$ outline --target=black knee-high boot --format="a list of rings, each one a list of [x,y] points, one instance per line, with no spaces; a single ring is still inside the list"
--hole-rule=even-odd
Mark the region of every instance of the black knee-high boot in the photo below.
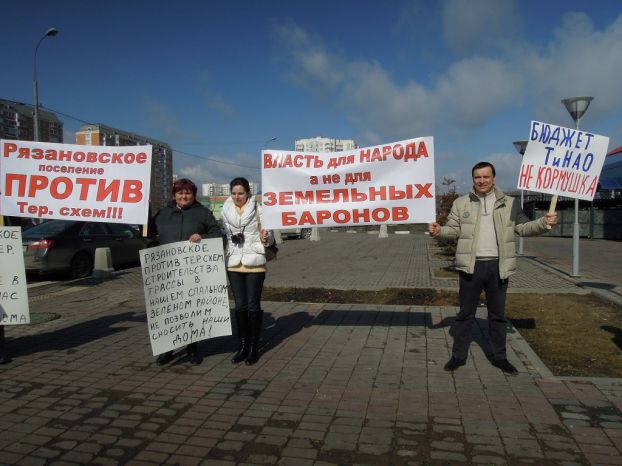
[[[248,329],[249,325],[249,313],[246,309],[242,311],[236,311],[235,315],[236,317],[236,324],[238,336],[240,344],[239,348],[236,354],[232,357],[231,362],[235,364],[240,362],[246,359],[249,352],[249,333]]]
[[[262,322],[263,310],[259,310],[261,311],[249,312],[249,329],[250,333],[249,338],[250,346],[249,353],[246,359],[246,364],[251,365],[255,364],[259,358],[259,343],[261,335]]]

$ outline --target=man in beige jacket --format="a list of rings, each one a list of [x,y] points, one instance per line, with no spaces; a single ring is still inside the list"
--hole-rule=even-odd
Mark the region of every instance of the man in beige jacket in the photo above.
[[[437,223],[428,224],[430,236],[448,239],[457,239],[456,258],[456,268],[459,272],[459,290],[460,310],[452,326],[451,333],[454,339],[451,359],[443,366],[446,371],[453,371],[465,364],[472,337],[472,329],[481,292],[485,292],[488,311],[488,323],[493,365],[508,374],[515,375],[518,370],[507,360],[506,345],[507,321],[505,315],[505,303],[509,277],[516,271],[515,235],[532,236],[544,233],[558,222],[556,213],[547,213],[544,217],[531,221],[524,213],[514,198],[507,196],[494,184],[496,174],[493,164],[481,161],[472,168],[473,188],[470,193],[455,200],[445,225],[441,226]]]

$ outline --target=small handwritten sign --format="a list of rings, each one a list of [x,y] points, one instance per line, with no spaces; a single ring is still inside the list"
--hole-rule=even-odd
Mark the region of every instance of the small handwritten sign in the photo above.
[[[222,239],[204,239],[197,243],[186,241],[172,243],[143,250],[140,255],[149,335],[153,353],[156,355],[205,339],[232,334]]]
[[[597,191],[599,178],[608,149],[609,138],[592,133],[536,121],[532,121],[531,126],[530,136],[522,162],[517,186],[520,189],[592,201]]]
[[[21,231],[19,227],[0,227],[0,262],[2,266],[0,270],[0,325],[30,324],[30,317],[28,303],[27,286],[22,248]]]

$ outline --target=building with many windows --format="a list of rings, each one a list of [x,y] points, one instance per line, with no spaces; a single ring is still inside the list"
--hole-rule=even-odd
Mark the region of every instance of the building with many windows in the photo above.
[[[27,141],[34,141],[34,106],[14,101],[4,99],[0,99],[0,139]],[[63,124],[54,113],[41,110],[39,112],[39,129],[40,141],[46,142],[63,143]],[[12,217],[6,216],[0,218],[0,224],[26,227],[32,225],[32,221],[25,217]]]
[[[299,152],[336,152],[355,149],[358,147],[354,140],[344,139],[329,138],[318,136],[318,137],[303,139],[295,139],[295,150]]]
[[[4,99],[0,99],[0,139],[7,139],[27,141],[34,141],[34,106]],[[40,140],[46,142],[63,143],[63,124],[54,113],[41,110],[39,112],[39,122]]]
[[[201,191],[203,197],[220,196],[228,196],[230,193],[229,188],[229,184],[209,183],[203,183]]]
[[[169,144],[150,138],[99,124],[88,124],[80,127],[76,134],[76,144],[83,145],[116,146],[151,145],[152,149],[151,179],[150,186],[150,200],[152,213],[156,212],[170,200],[173,175],[172,168],[173,151]]]
[[[230,196],[230,188],[229,183],[224,184],[214,183],[203,183],[202,186],[202,197],[223,196]],[[258,193],[258,184],[254,182],[249,181],[249,185],[251,190],[251,193],[256,194]]]

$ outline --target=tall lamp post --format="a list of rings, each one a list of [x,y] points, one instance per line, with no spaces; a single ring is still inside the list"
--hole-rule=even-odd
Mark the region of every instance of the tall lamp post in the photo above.
[[[562,101],[575,123],[575,129],[579,130],[580,121],[594,97],[586,96],[582,97],[574,97],[563,99]],[[574,213],[573,236],[573,252],[572,275],[574,277],[579,277],[579,239],[580,235],[579,214],[579,202],[578,198],[574,198]]]
[[[528,140],[520,140],[518,141],[514,141],[513,144],[516,149],[519,153],[521,157],[524,155],[527,146]],[[518,250],[519,255],[523,255],[524,248],[523,237],[519,235],[519,252]],[[522,210],[524,206],[524,191],[525,190],[521,189],[521,196],[520,203]]]
[[[37,54],[39,47],[44,39],[49,36],[56,36],[59,31],[55,28],[49,28],[46,32],[41,38],[38,42],[34,52],[33,69],[34,100],[34,141],[40,141],[39,124],[39,107],[38,90],[38,86],[36,66],[36,62]]]

